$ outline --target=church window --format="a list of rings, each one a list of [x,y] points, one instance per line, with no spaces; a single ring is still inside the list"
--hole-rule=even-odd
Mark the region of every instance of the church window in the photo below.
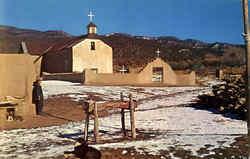
[[[91,42],[91,50],[95,50],[95,42]]]

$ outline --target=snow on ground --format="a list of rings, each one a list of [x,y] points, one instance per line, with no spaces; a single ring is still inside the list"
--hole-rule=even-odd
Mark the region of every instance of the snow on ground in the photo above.
[[[236,137],[240,136],[247,133],[247,126],[246,122],[224,117],[218,114],[214,114],[209,111],[196,109],[184,106],[193,102],[199,94],[209,93],[211,90],[207,87],[150,87],[108,86],[104,87],[98,86],[84,86],[74,83],[58,81],[44,81],[42,86],[46,98],[53,95],[67,94],[77,100],[87,96],[87,92],[93,92],[104,99],[104,101],[118,100],[120,95],[120,90],[127,94],[132,91],[133,96],[138,100],[142,100],[135,113],[136,123],[136,127],[140,132],[151,133],[152,138],[144,141],[129,141],[117,143],[99,144],[93,146],[99,149],[106,148],[125,148],[134,147],[139,153],[159,154],[161,150],[168,150],[172,147],[189,150],[195,155],[200,156],[196,153],[200,148],[204,148],[207,144],[211,145],[210,150],[220,147],[229,147]],[[47,157],[61,155],[66,151],[72,151],[74,147],[74,137],[78,137],[83,134],[84,122],[73,122],[59,126],[47,127],[32,129],[17,129],[9,131],[0,131],[0,159],[7,159],[18,158],[22,159]],[[115,115],[99,119],[100,135],[102,139],[120,138],[122,134],[115,134],[114,132],[120,131],[120,114],[113,114]],[[129,113],[126,113],[126,125],[129,130]],[[90,123],[90,130],[93,130],[93,120]],[[174,158],[174,154],[169,154]],[[215,153],[211,150],[210,154]]]
[[[132,94],[137,100],[151,97],[157,95],[167,95],[179,93],[187,91],[192,91],[192,90],[197,92],[195,95],[196,97],[197,93],[198,93],[202,94],[207,92],[210,90],[207,88],[191,87],[139,87],[121,86],[123,87],[117,86],[83,86],[78,83],[74,83],[61,81],[43,81],[42,85],[45,99],[53,95],[71,94],[69,96],[75,99],[75,100],[79,100],[83,98],[84,97],[89,97],[86,95],[90,92],[95,92],[97,97],[98,96],[104,99],[104,101],[119,100],[120,98],[120,94],[122,91],[126,97],[131,92]]]

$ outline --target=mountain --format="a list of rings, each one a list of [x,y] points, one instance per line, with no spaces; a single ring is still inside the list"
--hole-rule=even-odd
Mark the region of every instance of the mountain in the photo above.
[[[126,65],[132,67],[142,67],[148,62],[152,60],[156,55],[155,51],[159,48],[161,52],[160,55],[161,58],[166,61],[175,69],[195,69],[199,68],[210,67],[214,68],[224,66],[239,66],[244,64],[245,60],[245,51],[243,45],[234,45],[226,43],[221,43],[217,42],[213,43],[207,43],[197,40],[193,39],[189,39],[181,40],[179,38],[175,37],[168,36],[156,37],[134,36],[126,34],[120,33],[114,33],[110,34],[101,36],[103,41],[107,43],[112,46],[114,54],[114,63],[119,66]]]
[[[69,38],[73,38],[73,36],[63,31],[45,31],[45,32],[29,29],[22,29],[10,26],[6,26],[0,25],[0,52],[3,53],[5,52],[10,53],[18,52],[19,50],[19,46],[21,42],[21,41],[34,42],[38,42],[42,41],[49,42],[56,42],[65,40]]]
[[[10,26],[6,26],[0,25],[0,35],[5,35],[0,37],[3,37],[1,38],[8,36],[6,37],[13,38],[31,37],[37,37],[46,38],[44,37],[51,38],[58,38],[73,37],[73,36],[63,31],[51,31],[53,30],[46,31],[44,32],[35,30],[27,29],[22,29]]]
[[[121,67],[123,65],[133,68],[138,67],[143,67],[148,62],[156,57],[155,51],[159,48],[161,52],[160,57],[171,65],[175,69],[195,69],[211,67],[214,68],[224,66],[239,66],[245,64],[245,48],[241,45],[236,45],[218,42],[212,43],[206,43],[199,40],[189,39],[182,40],[176,37],[168,36],[155,37],[137,36],[121,33],[108,33],[99,37],[113,48],[113,55],[115,68]],[[13,53],[19,51],[21,41],[34,42],[46,42],[53,43],[73,38],[75,37],[63,31],[40,31],[28,29],[22,29],[14,27],[0,25],[0,53]]]

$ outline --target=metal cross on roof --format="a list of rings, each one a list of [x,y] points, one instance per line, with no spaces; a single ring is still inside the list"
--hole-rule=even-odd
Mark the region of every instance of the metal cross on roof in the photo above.
[[[90,22],[92,22],[94,15],[91,10],[90,13],[88,15],[90,18]]]
[[[157,53],[157,57],[161,56],[160,55],[160,49],[158,48],[156,52]]]
[[[121,70],[119,70],[120,72],[124,74],[127,70],[126,70],[124,65],[123,65]]]

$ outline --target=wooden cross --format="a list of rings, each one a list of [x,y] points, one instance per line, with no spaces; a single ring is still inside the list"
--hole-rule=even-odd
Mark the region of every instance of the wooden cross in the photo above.
[[[90,22],[92,22],[94,15],[91,10],[90,13],[88,15],[90,18]]]
[[[160,55],[160,49],[158,48],[156,52],[157,53],[157,57],[161,56]]]

